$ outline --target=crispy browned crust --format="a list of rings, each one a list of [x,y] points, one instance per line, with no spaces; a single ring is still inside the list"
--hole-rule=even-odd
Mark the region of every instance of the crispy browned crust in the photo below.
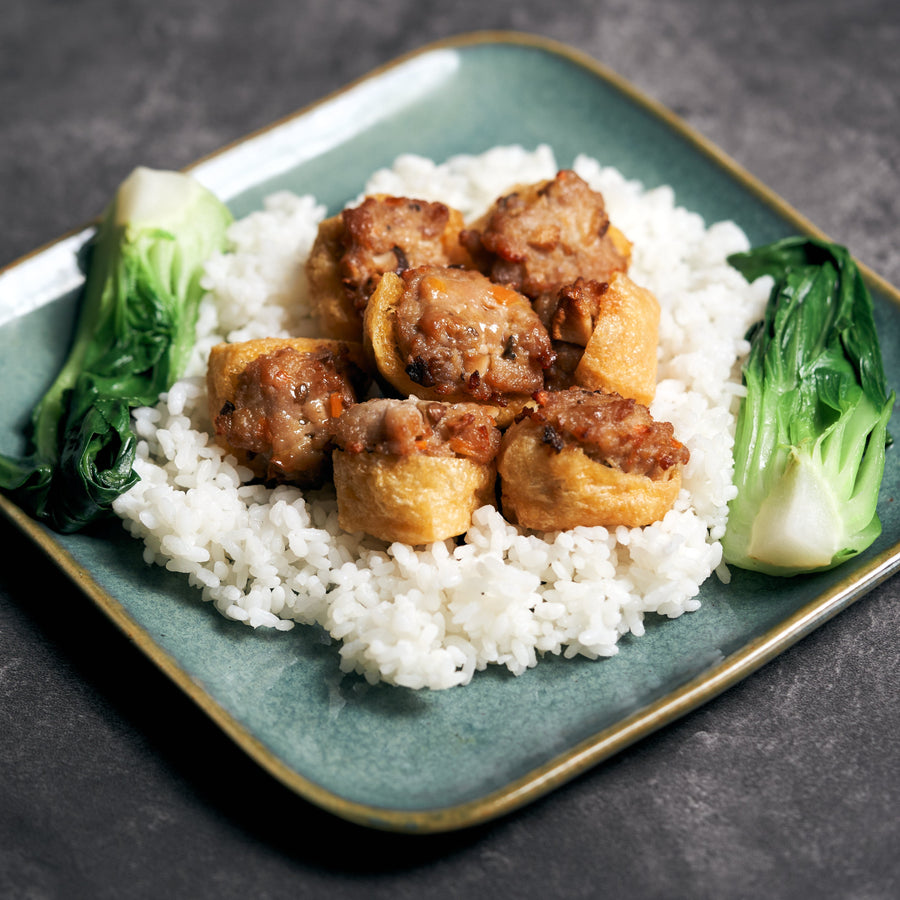
[[[657,373],[657,352],[660,312],[659,303],[650,291],[635,283],[625,273],[617,273],[610,281],[603,297],[593,330],[574,374],[574,384],[593,390],[615,392],[649,406],[655,396]]]
[[[342,237],[344,228],[341,215],[338,214],[322,221],[306,264],[306,271],[309,287],[309,303],[318,324],[318,329],[323,337],[340,340],[361,342],[362,334],[362,317],[355,307],[352,297],[346,291],[340,274],[340,258],[343,252]]]
[[[498,470],[501,481],[501,505],[505,518],[523,527],[539,531],[568,530],[578,526],[639,527],[660,520],[674,503],[681,488],[681,465],[673,466],[657,479],[625,472],[590,459],[578,446],[568,445],[558,450],[543,441],[540,432],[531,422],[524,421],[509,428],[504,436],[498,458]]]
[[[609,238],[618,252],[623,257],[626,271],[631,262],[632,250],[633,244],[622,231],[613,224],[610,223],[606,233]]]
[[[439,541],[465,533],[470,528],[473,511],[494,501],[495,469],[493,465],[480,465],[463,458],[434,457],[418,454],[400,457],[377,453],[352,453],[336,450],[332,457],[340,527],[349,533],[364,532],[382,540],[417,545]]]

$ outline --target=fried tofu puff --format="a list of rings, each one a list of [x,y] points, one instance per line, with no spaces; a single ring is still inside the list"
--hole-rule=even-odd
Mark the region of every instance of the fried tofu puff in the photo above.
[[[384,195],[374,195],[364,199],[360,205],[346,209],[322,222],[306,264],[311,306],[318,321],[320,333],[329,338],[361,341],[363,312],[381,276],[385,272],[399,273],[407,268],[425,264],[446,265],[470,265],[468,254],[459,243],[459,235],[464,225],[462,214],[442,203]]]
[[[472,270],[425,266],[407,270],[400,275],[384,274],[367,307],[364,322],[364,347],[382,376],[400,395],[452,402],[477,402],[498,408],[501,425],[507,424],[543,385],[544,371],[554,360],[550,337],[525,296]]]
[[[675,438],[672,423],[654,421],[646,407],[619,395],[574,388],[556,392],[546,391],[536,394],[537,407],[525,410],[516,422],[504,433],[498,458],[498,470],[501,481],[501,504],[505,518],[526,528],[541,531],[567,530],[579,526],[638,527],[660,520],[672,506],[680,491],[682,470],[689,459],[689,450]]]
[[[379,399],[366,401],[347,410],[337,423],[333,461],[340,527],[349,533],[363,532],[389,542],[398,541],[414,545],[443,540],[467,532],[475,509],[495,501],[495,458],[501,438],[490,410],[476,404],[451,404],[411,399]]]
[[[338,417],[361,397],[371,380],[361,345],[331,340],[296,338],[267,338],[214,346],[210,352],[207,374],[209,414],[215,428],[215,441],[257,476],[268,481],[293,483],[306,487],[318,486],[330,473],[331,440]]]
[[[622,232],[611,226],[602,194],[590,188],[586,181],[571,170],[561,170],[554,179],[519,187],[497,200],[478,222],[463,230],[460,239],[479,269],[494,281],[508,285],[534,300],[538,312],[545,299],[554,297],[562,286],[573,282],[579,277],[607,282],[615,272],[628,270],[632,246]]]
[[[660,314],[659,303],[650,291],[636,284],[625,273],[615,273],[608,283],[581,279],[559,290],[555,308],[549,316],[549,328],[559,360],[557,370],[568,371],[571,385],[617,393],[646,405],[650,404],[655,396],[657,376],[657,354]],[[556,385],[560,384],[559,371],[554,371]],[[573,347],[583,347],[579,356]],[[567,348],[570,355],[562,356]]]

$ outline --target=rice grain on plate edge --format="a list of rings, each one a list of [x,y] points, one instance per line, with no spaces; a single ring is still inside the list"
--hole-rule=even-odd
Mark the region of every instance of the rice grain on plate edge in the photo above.
[[[520,532],[490,506],[479,510],[466,537],[417,548],[340,532],[333,490],[304,494],[294,487],[245,484],[249,476],[212,441],[203,379],[209,350],[215,343],[271,336],[313,336],[303,266],[326,210],[311,197],[281,192],[266,199],[265,207],[232,225],[232,251],[209,260],[195,353],[187,375],[153,406],[134,413],[140,444],[136,467],[141,480],[113,506],[129,531],[145,543],[144,560],[183,573],[226,618],[285,630],[297,623],[319,625],[340,643],[341,669],[405,687],[441,689],[467,683],[476,671],[495,663],[519,675],[546,654],[612,656],[623,633],[642,634],[644,613],[675,617],[699,608],[699,586],[719,567],[728,503],[732,496],[734,401],[741,391],[739,361],[748,349],[743,335],[762,314],[769,290],[765,279],[750,286],[726,261],[729,254],[750,248],[745,234],[731,221],[706,226],[699,216],[675,205],[671,188],[647,189],[583,155],[571,167],[604,196],[611,221],[634,243],[629,276],[655,294],[661,305],[658,388],[650,408],[654,418],[671,422],[691,456],[676,505],[661,521],[640,529],[583,528],[541,535]],[[542,145],[533,151],[510,146],[436,163],[417,156],[400,156],[391,168],[375,172],[360,195],[379,192],[446,202],[472,220],[510,186],[554,177],[558,168],[552,149]]]

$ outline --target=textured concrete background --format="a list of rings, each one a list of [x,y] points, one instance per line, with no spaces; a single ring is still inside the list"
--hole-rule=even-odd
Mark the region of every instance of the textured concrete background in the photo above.
[[[900,674],[900,583],[891,580],[724,696],[544,799],[503,820],[461,833],[420,839],[363,831],[310,808],[259,771],[60,577],[4,523],[0,523],[0,894],[5,898],[483,897],[890,898],[900,896]],[[900,53],[900,14],[895,0],[725,2],[721,0],[578,0],[567,4],[522,0],[513,7],[460,0],[435,8],[418,0],[262,0],[154,0],[5,0],[0,27],[0,266],[96,215],[121,179],[136,164],[176,168],[328,93],[407,50],[455,33],[488,27],[531,31],[566,41],[608,65],[681,116],[891,282],[900,284]],[[22,573],[41,576],[38,588],[20,583]]]

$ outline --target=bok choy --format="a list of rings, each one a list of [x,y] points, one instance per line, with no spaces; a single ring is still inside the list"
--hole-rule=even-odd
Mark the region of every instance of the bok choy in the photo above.
[[[15,459],[0,456],[0,484],[24,510],[60,532],[74,532],[108,513],[115,498],[138,480],[132,468],[136,447],[130,416],[131,408],[152,403],[183,373],[194,342],[203,264],[215,252],[224,248],[226,231],[232,220],[228,208],[189,174],[138,167],[121,185],[105,213],[89,248],[85,285],[73,342],[60,372],[32,413],[27,457]]]
[[[867,549],[882,531],[876,507],[884,470],[888,425],[895,397],[888,393],[870,294],[847,249],[825,241],[797,237],[786,239],[730,257],[728,261],[750,281],[767,274],[775,280],[763,319],[749,331],[750,352],[743,371],[746,394],[738,414],[734,452],[737,495],[730,505],[728,525],[723,541],[725,562],[735,566],[781,576],[831,568]]]

